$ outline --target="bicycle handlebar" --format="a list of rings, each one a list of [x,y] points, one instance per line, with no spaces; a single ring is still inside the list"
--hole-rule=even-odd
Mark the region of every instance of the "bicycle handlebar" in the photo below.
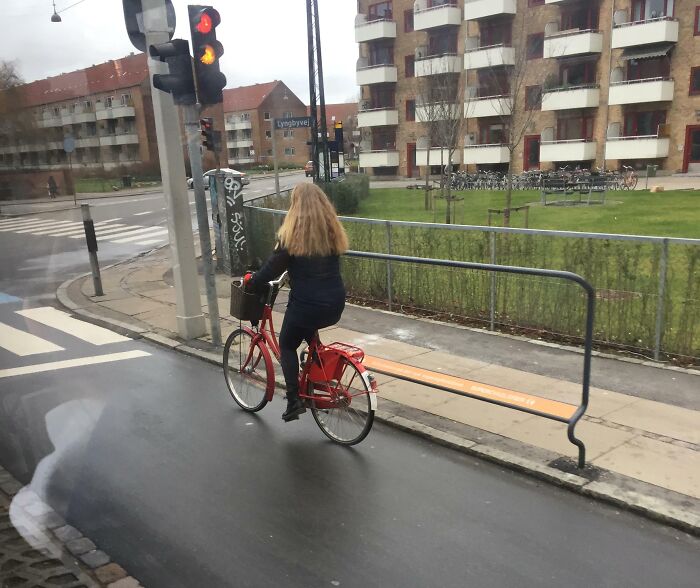
[[[267,283],[272,287],[279,286],[286,280],[286,279],[288,275],[288,271],[284,271],[281,275],[277,280],[273,280]]]

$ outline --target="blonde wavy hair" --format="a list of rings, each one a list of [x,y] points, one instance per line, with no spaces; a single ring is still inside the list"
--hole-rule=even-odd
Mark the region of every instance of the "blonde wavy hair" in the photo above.
[[[291,195],[291,205],[284,221],[277,234],[281,247],[285,248],[292,256],[319,256],[340,255],[346,252],[349,246],[346,232],[337,217],[336,211],[326,195],[317,185],[309,183],[303,183],[295,186]]]

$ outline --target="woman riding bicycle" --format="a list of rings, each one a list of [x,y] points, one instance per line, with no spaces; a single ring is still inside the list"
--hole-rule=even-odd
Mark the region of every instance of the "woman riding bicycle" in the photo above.
[[[277,234],[278,241],[274,252],[259,271],[245,276],[244,281],[256,291],[264,291],[269,282],[288,270],[291,288],[288,305],[280,333],[280,359],[287,390],[287,408],[281,417],[287,422],[295,419],[306,410],[303,402],[299,398],[298,380],[299,370],[298,348],[303,341],[310,343],[319,329],[336,324],[340,320],[345,304],[345,288],[341,277],[339,256],[348,249],[348,239],[332,205],[323,191],[317,185],[305,183],[296,185],[292,192],[290,208],[284,221]]]

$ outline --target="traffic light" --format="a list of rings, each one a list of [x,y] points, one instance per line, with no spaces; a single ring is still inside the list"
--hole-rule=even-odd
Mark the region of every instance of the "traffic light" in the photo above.
[[[207,117],[200,119],[200,122],[203,148],[216,153],[221,147],[221,131],[215,131],[213,125],[213,118]]]
[[[168,64],[169,74],[153,74],[153,84],[156,89],[172,94],[175,103],[181,105],[195,105],[197,101],[192,70],[192,62],[190,54],[188,41],[181,39],[175,39],[166,43],[150,46],[149,50],[150,56]]]
[[[193,50],[195,76],[199,101],[203,105],[211,105],[223,102],[223,89],[226,84],[226,77],[220,70],[219,60],[224,51],[221,43],[216,40],[216,28],[221,22],[219,12],[210,6],[190,5],[188,7]]]

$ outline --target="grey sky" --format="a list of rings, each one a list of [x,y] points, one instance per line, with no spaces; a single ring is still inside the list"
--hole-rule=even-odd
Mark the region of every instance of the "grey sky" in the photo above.
[[[62,14],[63,23],[51,23],[52,0],[0,0],[3,8],[4,33],[0,38],[0,59],[16,61],[21,75],[27,81],[71,71],[123,56],[135,50],[130,43],[125,30],[121,0],[87,0]],[[266,82],[275,79],[283,80],[304,102],[308,102],[308,87],[305,0],[208,0],[221,13],[222,21],[217,33],[226,50],[221,63],[230,87]],[[327,102],[344,102],[356,96],[355,73],[357,46],[354,42],[354,19],[357,5],[355,0],[318,0],[321,19],[325,85]],[[192,0],[173,0],[177,15],[176,37],[189,38],[186,4],[208,2]],[[56,0],[56,7],[59,12],[78,0]]]

